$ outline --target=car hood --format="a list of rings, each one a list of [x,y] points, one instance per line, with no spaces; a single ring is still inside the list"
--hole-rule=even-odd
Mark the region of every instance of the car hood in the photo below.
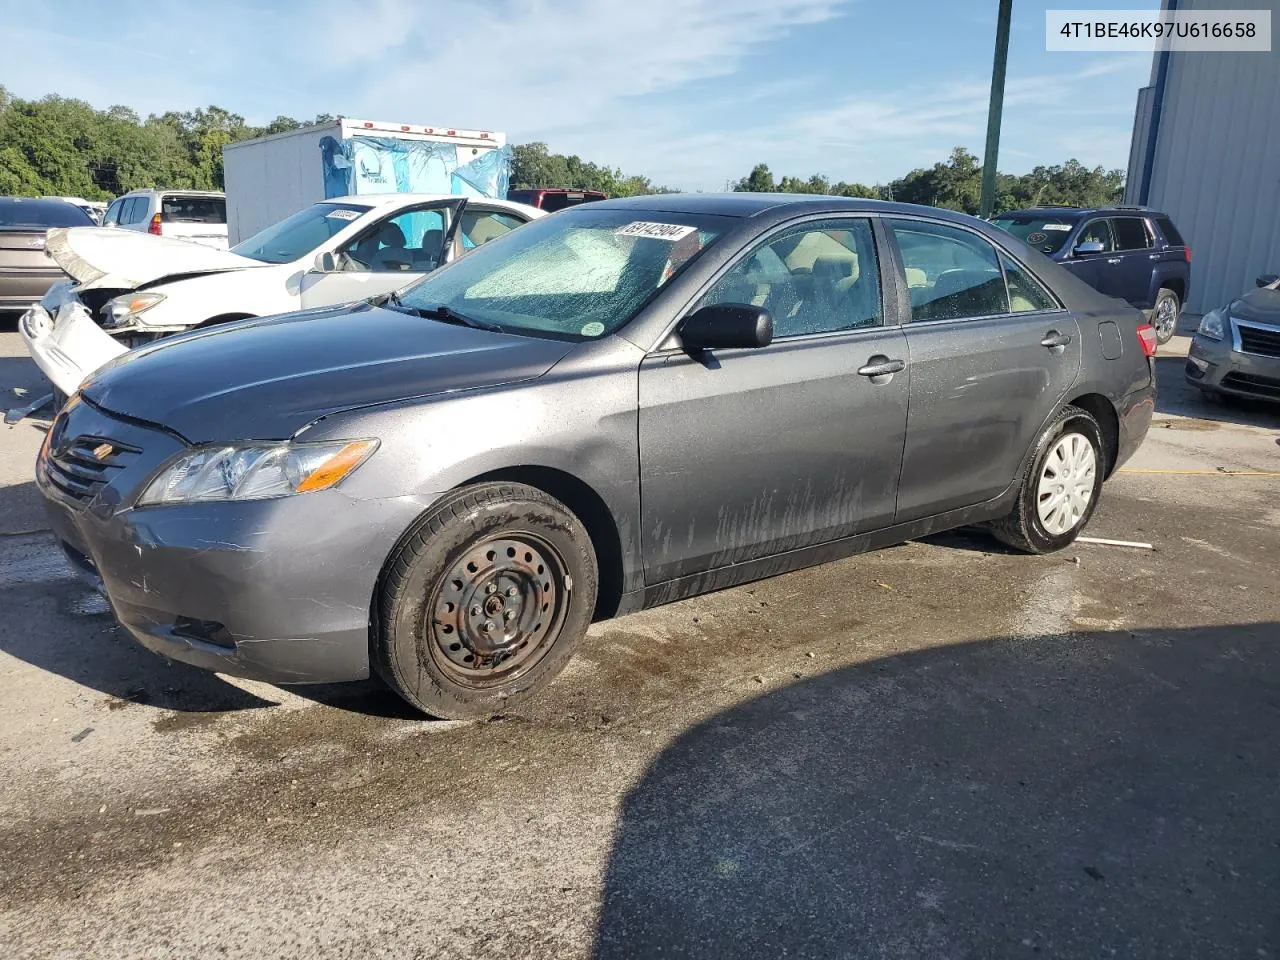
[[[1265,288],[1259,288],[1250,292],[1229,306],[1230,316],[1251,322],[1272,325],[1280,327],[1280,290]]]
[[[74,227],[49,229],[45,247],[49,256],[83,288],[134,289],[167,278],[267,266],[259,261],[189,241],[161,237],[118,228]]]
[[[402,312],[358,304],[245,321],[171,338],[123,355],[102,368],[83,389],[84,396],[103,409],[165,427],[193,443],[287,439],[316,418],[343,410],[452,391],[504,384],[539,377],[574,347],[570,342],[511,335],[446,324]]]

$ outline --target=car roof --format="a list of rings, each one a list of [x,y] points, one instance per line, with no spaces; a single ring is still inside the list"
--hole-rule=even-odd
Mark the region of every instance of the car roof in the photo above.
[[[966,213],[934,207],[890,201],[811,194],[762,193],[737,192],[720,194],[657,194],[597,201],[590,205],[591,210],[612,209],[669,213],[704,214],[729,217],[748,218],[768,213],[772,215],[813,212],[893,214],[930,217],[971,225],[978,219]]]
[[[462,198],[458,195],[415,193],[393,193],[350,195],[328,198],[316,203],[347,203],[379,209],[386,207],[445,201],[455,201]],[[466,199],[527,214],[532,213],[538,216],[544,215],[544,211],[518,202],[488,197],[470,197]]]
[[[117,200],[132,196],[178,194],[186,196],[202,196],[224,198],[226,193],[219,191],[210,191],[180,188],[140,188],[121,195]]]
[[[1136,216],[1167,217],[1167,214],[1147,207],[1114,205],[1085,208],[1066,206],[1055,206],[1051,205],[1004,211],[993,216],[1032,216],[1048,214],[1064,218],[1078,218],[1086,216]]]

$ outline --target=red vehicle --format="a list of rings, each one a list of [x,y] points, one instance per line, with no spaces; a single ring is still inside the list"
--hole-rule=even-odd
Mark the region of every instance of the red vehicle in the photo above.
[[[608,195],[600,191],[584,190],[572,190],[564,188],[509,189],[507,196],[508,200],[525,204],[548,212],[552,212],[589,202],[608,199]]]

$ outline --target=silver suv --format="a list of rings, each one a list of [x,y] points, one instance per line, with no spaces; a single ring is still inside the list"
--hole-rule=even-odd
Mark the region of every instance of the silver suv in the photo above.
[[[228,248],[225,193],[209,191],[144,189],[131,192],[112,201],[103,218],[102,225],[192,241],[221,249]]]

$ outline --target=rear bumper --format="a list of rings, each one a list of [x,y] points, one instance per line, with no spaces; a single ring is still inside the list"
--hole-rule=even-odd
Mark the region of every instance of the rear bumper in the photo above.
[[[41,299],[53,284],[66,279],[65,275],[59,268],[44,270],[31,270],[27,271],[9,270],[0,271],[0,310],[25,310]]]
[[[1117,406],[1118,424],[1118,440],[1116,461],[1111,468],[1112,472],[1128,461],[1141,445],[1147,435],[1155,408],[1156,391],[1153,379],[1150,385],[1134,391],[1123,398]]]
[[[19,332],[31,356],[44,375],[62,392],[69,395],[76,391],[83,380],[113,358],[127,352],[127,348],[109,335],[95,322],[87,309],[77,301],[70,300],[62,304],[54,317],[40,304],[32,305],[19,320]]]
[[[1245,398],[1280,402],[1280,358],[1238,351],[1231,340],[1215,341],[1198,335],[1193,338],[1184,372],[1187,383],[1208,391]]]

